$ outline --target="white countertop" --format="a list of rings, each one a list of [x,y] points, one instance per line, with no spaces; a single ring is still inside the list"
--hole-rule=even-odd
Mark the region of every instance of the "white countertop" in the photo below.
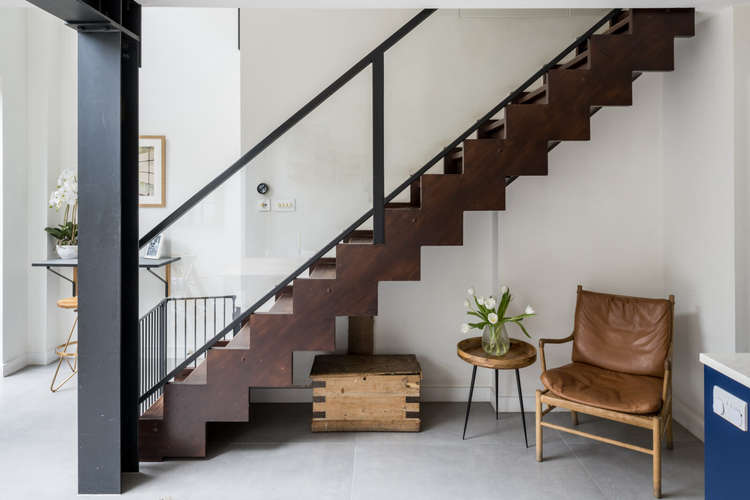
[[[745,386],[750,388],[750,353],[701,353],[699,359],[701,363],[712,368],[726,376]]]

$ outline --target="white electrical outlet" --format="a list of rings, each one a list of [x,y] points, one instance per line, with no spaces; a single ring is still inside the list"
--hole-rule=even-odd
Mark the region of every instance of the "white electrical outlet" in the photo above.
[[[717,414],[743,431],[747,431],[748,426],[747,411],[748,407],[747,402],[717,386],[713,386],[713,411]]]
[[[257,199],[256,201],[256,205],[257,211],[262,212],[267,212],[271,210],[271,205],[269,200],[264,198],[262,199]]]
[[[274,201],[273,206],[273,210],[275,211],[288,212],[292,212],[296,210],[296,204],[295,199],[279,199]]]

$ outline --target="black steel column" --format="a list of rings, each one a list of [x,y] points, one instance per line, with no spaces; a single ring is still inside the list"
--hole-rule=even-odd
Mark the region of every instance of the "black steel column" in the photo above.
[[[119,31],[81,32],[78,41],[78,142],[80,218],[79,261],[79,337],[80,345],[78,391],[78,493],[121,493],[121,471],[138,471],[137,429],[138,405],[138,255],[137,155],[138,133],[138,44]]]
[[[380,51],[373,56],[372,68],[373,86],[372,92],[373,100],[373,217],[373,244],[385,244],[384,214],[385,210],[384,203],[384,53]]]

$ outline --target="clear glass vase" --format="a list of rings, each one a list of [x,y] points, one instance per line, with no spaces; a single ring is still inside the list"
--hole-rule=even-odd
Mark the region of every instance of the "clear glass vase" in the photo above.
[[[508,352],[510,345],[510,339],[504,323],[499,323],[495,325],[489,325],[484,328],[482,336],[482,346],[484,351],[489,354],[495,356],[503,356]]]

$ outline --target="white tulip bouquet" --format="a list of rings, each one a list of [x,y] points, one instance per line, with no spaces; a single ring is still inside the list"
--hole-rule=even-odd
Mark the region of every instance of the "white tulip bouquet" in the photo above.
[[[468,308],[467,314],[476,317],[479,321],[464,323],[461,327],[462,333],[468,333],[470,329],[483,330],[482,343],[485,352],[497,356],[503,355],[508,351],[510,343],[505,324],[510,323],[515,323],[529,339],[529,334],[522,323],[524,319],[532,317],[537,314],[529,304],[525,309],[523,313],[515,316],[505,316],[512,299],[509,288],[503,285],[500,290],[500,301],[492,296],[486,298],[476,295],[473,288],[468,289],[469,298],[464,301],[464,305]]]

